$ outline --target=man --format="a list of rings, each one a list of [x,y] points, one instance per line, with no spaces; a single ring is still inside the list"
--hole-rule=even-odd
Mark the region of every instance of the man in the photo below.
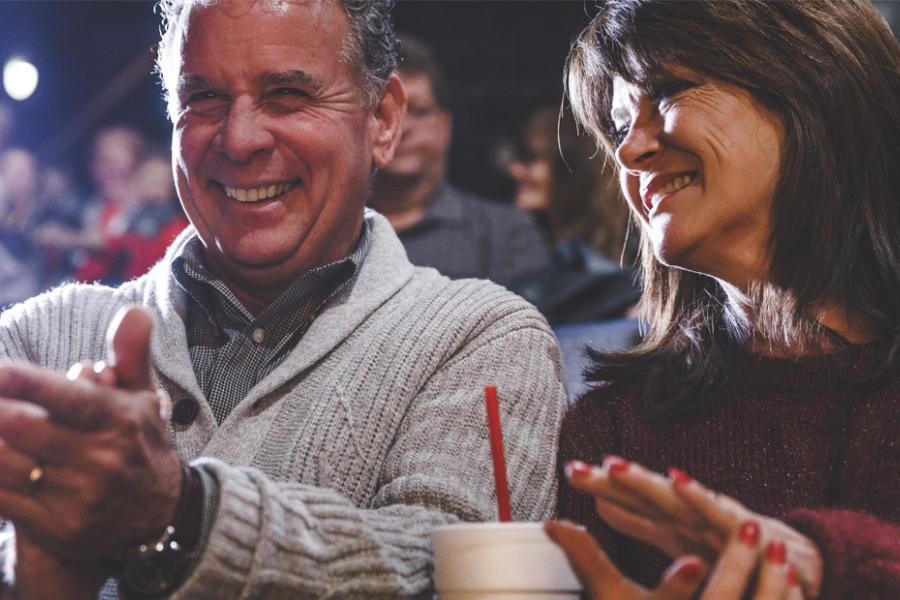
[[[430,49],[420,41],[410,37],[402,37],[401,41],[399,73],[407,91],[409,105],[400,142],[393,160],[383,167],[375,181],[371,205],[384,214],[395,228],[412,262],[417,265],[433,267],[451,278],[473,277],[487,278],[505,285],[518,276],[548,266],[549,252],[542,236],[530,217],[510,207],[487,201],[459,190],[447,182],[448,151],[451,139],[452,119],[448,106],[448,91],[443,75]]]
[[[0,513],[16,527],[0,554],[17,545],[16,587],[28,597],[91,597],[107,574],[116,574],[121,595],[134,598],[395,598],[429,594],[430,531],[445,522],[496,518],[481,386],[499,386],[515,519],[542,520],[553,511],[555,437],[564,402],[557,346],[544,320],[526,302],[487,282],[457,281],[411,266],[389,224],[379,214],[363,212],[371,173],[391,160],[407,100],[395,73],[388,1],[286,2],[279,0],[224,0],[217,2],[165,2],[160,64],[173,124],[173,160],[179,197],[192,224],[149,274],[116,289],[74,284],[17,306],[0,317],[0,353],[22,362],[0,366]]]

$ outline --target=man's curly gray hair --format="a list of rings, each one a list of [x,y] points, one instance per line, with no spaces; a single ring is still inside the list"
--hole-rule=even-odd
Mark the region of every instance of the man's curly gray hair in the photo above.
[[[344,49],[341,59],[355,68],[366,105],[372,107],[377,103],[391,74],[397,69],[397,42],[391,18],[395,0],[251,0],[271,3],[278,6],[288,3],[329,2],[340,2],[349,22],[350,31],[344,42]],[[195,5],[212,5],[220,0],[159,0],[157,7],[162,19],[161,38],[158,48],[156,66],[169,107],[169,114],[174,116],[176,58],[173,54],[177,35],[184,35],[180,28],[181,15],[187,7]]]

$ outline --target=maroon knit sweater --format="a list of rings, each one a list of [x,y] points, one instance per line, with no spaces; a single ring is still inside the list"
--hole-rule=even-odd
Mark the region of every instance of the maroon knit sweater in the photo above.
[[[735,497],[753,511],[781,519],[817,542],[825,563],[821,599],[900,600],[900,390],[900,374],[878,384],[864,381],[878,362],[879,352],[871,346],[858,348],[846,355],[793,359],[747,357],[733,367],[731,383],[721,390],[716,405],[700,414],[663,425],[642,420],[638,414],[639,388],[608,383],[586,394],[570,410],[563,423],[560,441],[559,516],[587,525],[614,561],[630,576],[647,585],[655,585],[670,560],[655,549],[613,532],[596,514],[590,497],[571,490],[562,474],[562,465],[571,458],[599,464],[604,454],[616,454],[664,473],[669,466],[681,468],[712,489]]]

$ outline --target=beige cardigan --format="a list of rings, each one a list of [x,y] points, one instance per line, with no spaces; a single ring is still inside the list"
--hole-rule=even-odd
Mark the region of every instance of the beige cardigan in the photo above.
[[[60,370],[81,359],[104,359],[104,332],[119,307],[134,302],[153,309],[157,323],[152,342],[152,356],[158,380],[174,400],[193,396],[202,406],[194,423],[172,429],[178,449],[185,460],[201,460],[220,482],[220,502],[205,551],[190,579],[174,595],[179,598],[394,598],[427,594],[431,587],[431,528],[447,522],[496,519],[496,510],[482,390],[488,383],[499,388],[514,519],[539,521],[554,514],[556,434],[566,398],[555,338],[542,316],[522,299],[487,281],[447,279],[433,270],[413,267],[386,219],[369,210],[366,216],[373,226],[372,246],[355,282],[323,310],[288,358],[253,389],[218,427],[196,381],[189,358],[184,323],[186,295],[176,286],[168,264],[193,232],[190,228],[148,274],[117,289],[87,285],[66,285],[11,309],[0,316],[0,357],[28,360]]]

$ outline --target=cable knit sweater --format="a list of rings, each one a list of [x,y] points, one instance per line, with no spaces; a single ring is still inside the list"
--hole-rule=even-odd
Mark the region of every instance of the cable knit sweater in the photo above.
[[[174,400],[193,396],[202,406],[194,423],[172,429],[178,449],[185,460],[203,459],[220,484],[220,502],[205,551],[190,579],[174,594],[179,598],[393,598],[428,594],[430,587],[431,529],[445,523],[497,518],[482,386],[499,386],[514,518],[537,521],[552,516],[556,494],[554,460],[558,428],[565,402],[558,347],[544,319],[526,302],[490,282],[471,280],[452,281],[429,269],[414,268],[384,217],[368,212],[373,228],[372,245],[355,283],[328,303],[287,359],[256,386],[218,427],[193,374],[185,336],[185,294],[175,285],[169,264],[193,231],[184,234],[149,274],[117,289],[83,285],[68,285],[13,308],[0,317],[0,355],[62,369],[81,359],[104,359],[104,332],[119,307],[135,302],[151,308],[157,321],[150,349],[159,382]]]
[[[565,417],[560,438],[559,467],[572,458],[599,463],[604,453],[617,454],[663,472],[670,466],[681,468],[712,489],[733,496],[754,511],[782,519],[817,542],[825,561],[821,599],[898,600],[900,593],[900,375],[876,385],[863,381],[879,361],[876,347],[855,348],[849,355],[805,358],[799,360],[747,357],[733,368],[731,383],[721,391],[719,404],[704,413],[670,424],[652,424],[640,419],[636,412],[638,390],[610,384],[585,394]],[[562,482],[558,508],[561,516],[587,524],[613,558],[626,572],[647,584],[656,582],[669,560],[653,549],[613,532],[597,517],[590,498],[576,493]]]

